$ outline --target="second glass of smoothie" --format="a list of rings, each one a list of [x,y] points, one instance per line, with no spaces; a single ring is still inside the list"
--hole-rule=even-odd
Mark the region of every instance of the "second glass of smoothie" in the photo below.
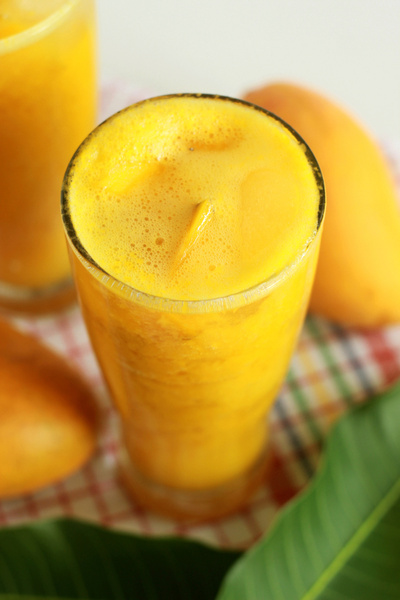
[[[231,98],[185,94],[155,98],[133,105],[104,122],[83,142],[70,163],[64,180],[62,210],[77,290],[90,338],[121,420],[122,444],[120,459],[122,477],[133,496],[146,507],[171,516],[194,521],[216,518],[242,507],[265,476],[268,466],[268,413],[280,389],[305,315],[317,258],[325,205],[323,181],[318,165],[306,144],[287,124],[259,107]]]
[[[74,300],[73,284],[59,208],[60,190],[64,174],[72,153],[95,126],[97,102],[96,75],[96,32],[94,0],[0,0],[0,108],[1,122],[0,147],[0,307],[26,313],[51,312]]]

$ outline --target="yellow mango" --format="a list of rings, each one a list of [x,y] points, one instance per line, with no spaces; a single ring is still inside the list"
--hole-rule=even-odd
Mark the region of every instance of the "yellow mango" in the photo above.
[[[326,97],[297,85],[286,83],[273,83],[247,93],[243,98],[263,107],[279,116],[293,127],[306,141],[314,153],[320,165],[325,181],[327,196],[327,209],[316,276],[310,303],[310,311],[342,324],[358,327],[374,327],[400,322],[400,210],[393,179],[378,145],[365,129],[346,111]]]
[[[61,357],[33,337],[17,330],[0,318],[0,498],[12,497],[32,492],[62,479],[80,468],[95,451],[100,423],[100,414],[95,397],[86,381]]]

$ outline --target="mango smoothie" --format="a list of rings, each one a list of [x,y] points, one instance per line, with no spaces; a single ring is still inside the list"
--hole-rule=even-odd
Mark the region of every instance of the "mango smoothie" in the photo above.
[[[95,35],[94,0],[2,0],[0,4],[0,110],[1,120],[0,153],[0,306],[30,311],[51,309],[53,300],[56,306],[62,295],[71,296],[71,276],[63,229],[59,214],[59,199],[62,180],[71,154],[95,125],[96,110]]]
[[[323,180],[312,154],[300,137],[278,118],[250,104],[229,98],[185,94],[150,99],[124,110],[103,123],[82,144],[71,161],[64,181],[62,209],[76,285],[90,338],[121,419],[123,445],[121,460],[123,478],[134,497],[151,508],[181,518],[201,519],[217,517],[241,506],[265,474],[268,454],[268,432],[266,417],[280,388],[304,318],[315,269],[324,210]]]

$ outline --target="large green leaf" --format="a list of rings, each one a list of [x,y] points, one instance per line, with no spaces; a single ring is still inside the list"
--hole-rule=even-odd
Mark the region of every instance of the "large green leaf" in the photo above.
[[[282,512],[268,536],[237,561],[224,582],[217,600],[400,600],[400,384],[347,416],[333,429],[319,473],[308,490]]]
[[[223,576],[238,556],[237,552],[215,550],[202,544],[175,538],[152,539],[115,532],[99,527],[68,519],[39,522],[29,525],[4,529],[0,532],[0,598],[10,600],[44,598],[52,599],[131,600],[214,600]]]

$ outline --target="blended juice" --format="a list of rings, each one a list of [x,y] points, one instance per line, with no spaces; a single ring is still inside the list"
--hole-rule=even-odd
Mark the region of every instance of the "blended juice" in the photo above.
[[[70,277],[70,271],[63,230],[59,214],[59,198],[63,176],[72,152],[95,125],[96,109],[95,44],[94,4],[92,0],[0,0],[0,104],[1,124],[0,149],[0,305],[4,286],[8,287],[7,297],[12,300],[12,291],[34,292],[57,285]]]
[[[246,479],[264,463],[267,440],[266,416],[281,386],[304,317],[316,263],[324,204],[323,184],[317,165],[306,145],[284,123],[260,109],[235,100],[208,96],[181,95],[157,98],[134,105],[106,121],[87,138],[71,161],[64,183],[63,212],[81,305],[91,339],[113,398],[120,413],[130,489],[145,503],[162,510],[175,490],[189,494],[181,513],[196,513],[196,494],[212,490],[231,490],[229,498],[219,497],[203,516],[214,516],[240,504],[251,487]]]

